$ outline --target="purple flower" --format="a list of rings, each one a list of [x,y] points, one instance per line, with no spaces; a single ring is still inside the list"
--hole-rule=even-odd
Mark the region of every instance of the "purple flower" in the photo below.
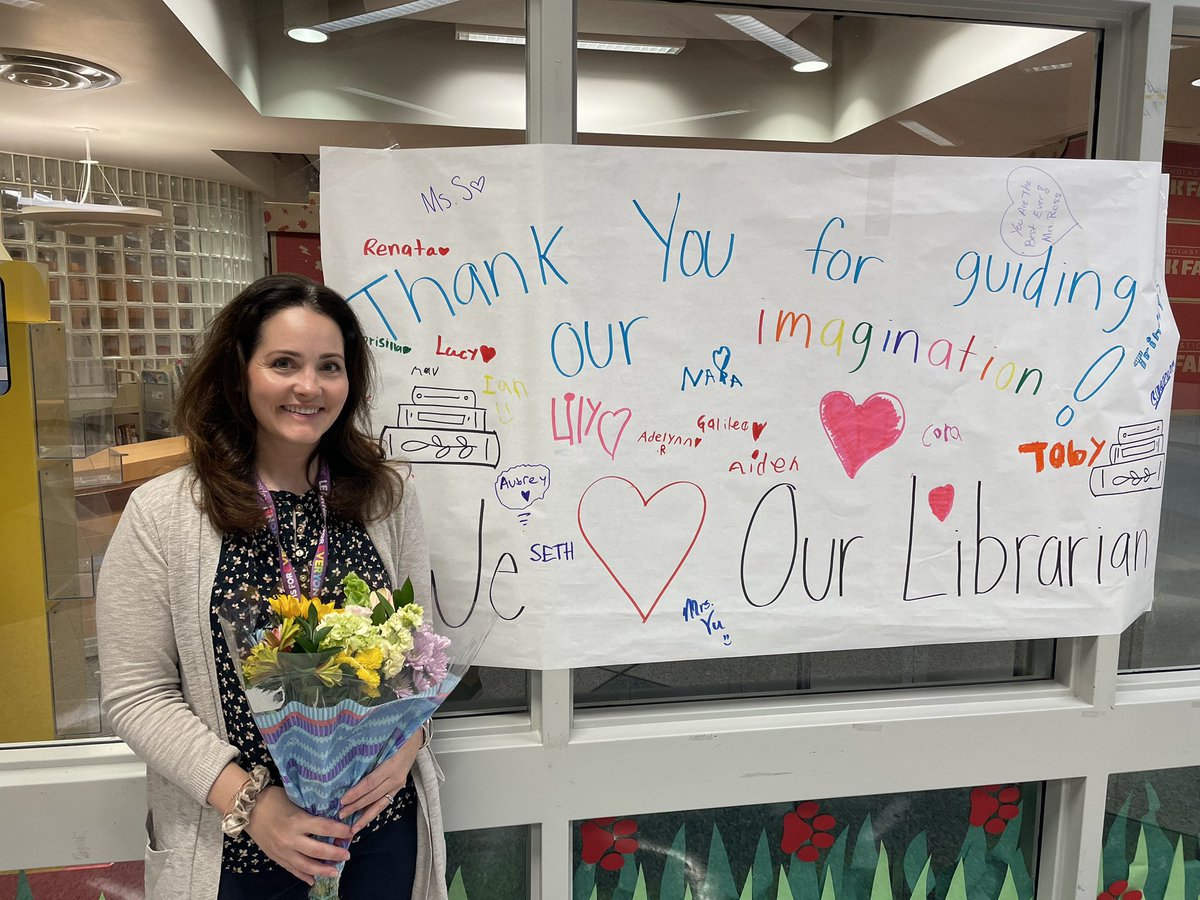
[[[424,624],[413,632],[413,647],[407,655],[406,662],[411,671],[413,684],[417,691],[425,691],[435,687],[447,677],[448,659],[445,649],[450,643],[449,639],[435,633],[429,624]]]

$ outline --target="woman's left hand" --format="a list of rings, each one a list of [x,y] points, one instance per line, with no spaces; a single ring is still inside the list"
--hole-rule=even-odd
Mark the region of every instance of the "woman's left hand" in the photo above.
[[[341,797],[339,817],[343,820],[361,810],[362,814],[352,827],[356,835],[390,804],[396,793],[404,789],[407,783],[409,772],[424,741],[423,730],[419,729],[392,757],[379,765]]]

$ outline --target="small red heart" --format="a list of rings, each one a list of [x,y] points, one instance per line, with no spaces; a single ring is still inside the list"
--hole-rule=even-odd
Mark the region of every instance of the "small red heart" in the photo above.
[[[496,355],[496,351],[494,348],[487,345],[481,345],[480,350],[480,355],[485,363],[489,363]]]
[[[752,422],[752,434],[753,440],[757,441],[766,425],[766,422],[758,423],[760,422]]]
[[[448,254],[451,248],[448,247],[438,247],[437,250],[440,256],[444,256]]]
[[[952,483],[930,489],[928,496],[928,502],[933,515],[940,521],[944,522],[952,510],[955,492]]]

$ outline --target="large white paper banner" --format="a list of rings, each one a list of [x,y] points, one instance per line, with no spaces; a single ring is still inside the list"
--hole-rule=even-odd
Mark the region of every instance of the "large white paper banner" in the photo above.
[[[539,668],[958,641],[1021,639],[1118,632],[1151,603],[1177,332],[1161,287],[1165,198],[1158,167],[1150,163],[850,156],[679,150],[524,146],[420,151],[323,150],[322,249],[327,282],[346,295],[367,330],[383,375],[374,418],[388,452],[413,462],[433,550],[438,613],[453,626],[490,604],[501,614],[481,662]]]

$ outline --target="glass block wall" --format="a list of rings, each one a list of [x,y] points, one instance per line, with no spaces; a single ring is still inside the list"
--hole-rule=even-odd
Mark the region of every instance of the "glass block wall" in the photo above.
[[[90,202],[150,207],[163,213],[163,224],[111,237],[80,237],[18,220],[11,212],[2,213],[4,245],[11,257],[46,264],[49,270],[52,319],[66,323],[70,358],[78,363],[110,359],[126,370],[165,369],[175,360],[189,356],[212,313],[252,280],[261,264],[254,259],[250,192],[228,184],[102,165],[103,178],[93,174]],[[55,199],[78,200],[85,167],[79,162],[0,152],[0,191],[15,191],[29,197],[34,191]]]

